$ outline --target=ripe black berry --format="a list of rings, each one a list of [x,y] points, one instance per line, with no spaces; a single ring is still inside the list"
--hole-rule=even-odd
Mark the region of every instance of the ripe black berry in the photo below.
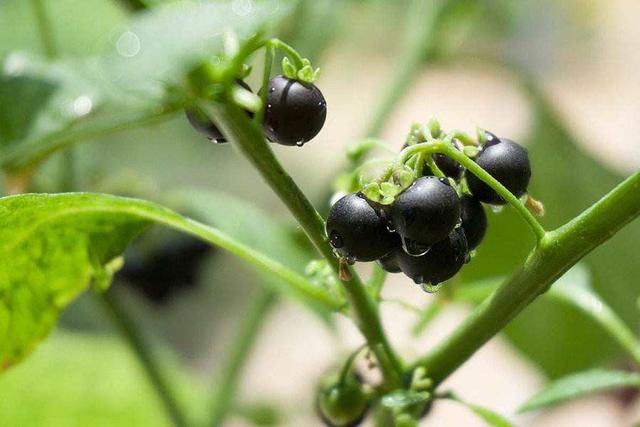
[[[353,427],[359,425],[366,415],[369,405],[368,399],[361,382],[357,376],[353,375],[349,375],[341,382],[333,376],[322,384],[317,396],[316,403],[317,410],[320,417],[326,426],[331,427]]]
[[[433,154],[434,161],[440,170],[448,177],[458,180],[461,178],[464,171],[464,167],[452,159],[445,155],[440,153]],[[425,165],[423,173],[426,175],[433,175],[433,173],[428,165]]]
[[[382,269],[389,273],[400,273],[401,271],[396,258],[396,252],[401,249],[397,248],[399,249],[393,250],[378,260],[378,263]]]
[[[206,114],[198,109],[187,109],[185,112],[187,118],[192,127],[213,142],[218,143],[225,143],[227,142],[222,133],[218,128],[206,115]],[[245,89],[251,91],[251,88],[243,80],[238,80],[235,82]],[[247,113],[251,118],[254,113],[248,112]]]
[[[330,209],[326,227],[331,244],[341,255],[349,260],[358,261],[373,261],[380,258],[390,252],[394,247],[395,237],[386,227],[385,223],[363,194],[349,194],[337,201]]]
[[[271,141],[290,146],[296,145],[301,146],[316,136],[323,127],[326,117],[326,102],[321,92],[315,85],[290,79],[280,75],[273,78],[269,81],[264,122],[265,133]]]
[[[121,279],[123,283],[138,291],[153,303],[161,304],[173,297],[175,293],[191,288],[196,285],[199,271],[203,261],[212,250],[211,246],[194,237],[183,235],[177,235],[168,239],[164,239],[161,245],[149,250],[143,251],[141,247],[135,246],[127,251],[125,265],[117,274],[117,278]]]
[[[444,179],[437,178],[433,176],[426,176],[418,179],[406,190],[397,197],[391,209],[391,217],[396,230],[407,244],[407,239],[429,246],[445,238],[460,220],[461,209],[459,197],[453,187]]]
[[[399,265],[405,274],[419,284],[426,283],[435,285],[445,281],[454,276],[461,268],[467,260],[468,252],[467,240],[461,227],[457,227],[448,234],[447,238],[433,245],[426,254],[418,257],[409,255],[403,252],[398,252],[397,259]]]
[[[462,225],[468,245],[469,250],[475,249],[481,242],[485,234],[487,227],[487,217],[482,205],[474,196],[465,195],[461,198],[462,210],[461,217],[462,221]]]
[[[496,179],[517,197],[521,196],[526,193],[531,175],[531,169],[527,149],[512,141],[507,139],[491,139],[482,148],[475,161],[480,166]],[[474,175],[467,173],[467,181],[471,193],[482,202],[497,205],[506,204],[505,200],[492,189]]]

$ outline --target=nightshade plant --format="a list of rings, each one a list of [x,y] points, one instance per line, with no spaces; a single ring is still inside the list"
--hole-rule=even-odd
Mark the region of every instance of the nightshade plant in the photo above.
[[[61,310],[90,284],[136,352],[175,425],[220,424],[231,409],[239,372],[265,313],[274,303],[278,292],[294,298],[324,317],[335,314],[351,318],[366,342],[342,362],[340,370],[321,380],[315,402],[321,419],[329,426],[354,426],[370,415],[380,426],[415,426],[438,399],[452,399],[464,404],[492,426],[510,425],[505,419],[438,386],[535,299],[544,294],[568,302],[588,313],[595,294],[586,288],[552,287],[572,266],[640,215],[640,173],[636,172],[579,215],[555,230],[546,230],[533,215],[543,213],[542,204],[527,194],[529,179],[536,170],[536,162],[521,145],[481,129],[475,139],[461,131],[444,131],[436,119],[411,125],[403,148],[390,159],[366,161],[367,153],[384,144],[372,137],[350,147],[349,155],[355,167],[341,174],[335,184],[342,197],[335,202],[326,222],[277,159],[269,142],[286,145],[304,159],[304,146],[321,131],[329,108],[322,94],[318,71],[288,43],[265,36],[264,23],[276,20],[272,2],[257,3],[251,12],[239,14],[230,3],[173,6],[138,18],[129,32],[143,45],[159,36],[158,27],[189,21],[191,30],[144,52],[106,57],[106,67],[128,77],[111,83],[128,91],[132,85],[145,94],[146,103],[125,117],[90,115],[92,103],[101,100],[99,90],[89,101],[71,90],[75,115],[54,126],[46,121],[29,136],[4,133],[9,145],[0,158],[13,193],[28,191],[31,176],[46,157],[80,140],[160,119],[166,115],[186,113],[193,126],[206,137],[238,148],[290,211],[321,259],[309,263],[304,274],[295,260],[293,237],[267,219],[252,227],[264,234],[260,242],[250,245],[242,226],[216,221],[217,228],[200,223],[159,205],[145,201],[96,193],[18,194],[0,199],[0,368],[4,370],[21,361],[52,328]],[[206,422],[186,412],[136,326],[107,288],[123,262],[121,255],[131,240],[154,222],[188,234],[236,255],[259,271],[266,281],[265,289],[257,298],[224,366]],[[383,327],[379,312],[386,272],[403,272],[430,293],[445,292],[460,300],[482,302],[450,336],[415,360],[406,360],[393,347]],[[512,208],[527,225],[536,242],[523,264],[501,283],[473,287],[444,284],[469,262],[488,229],[486,214],[480,202]],[[559,380],[523,406],[523,411],[538,408],[585,393],[620,386],[640,386],[638,374],[613,371],[591,371]],[[640,363],[640,349],[634,336],[612,311],[604,308],[593,316]],[[4,89],[12,101],[18,99],[23,78],[39,68],[15,70],[5,63]],[[252,92],[243,81],[254,72],[249,63],[257,54],[264,54],[260,88]],[[366,349],[381,380],[372,382],[358,372],[355,363]],[[378,261],[371,278],[364,282],[351,264],[357,261]],[[386,100],[369,135],[375,134],[397,96],[396,92]],[[422,40],[406,55],[407,70],[430,45]],[[46,14],[40,1],[33,0],[46,41]],[[435,29],[444,8],[429,11],[428,31]],[[232,203],[213,203],[205,209],[243,211]],[[283,55],[280,73],[272,69],[275,51]],[[156,69],[146,61],[161,56],[166,67]],[[231,27],[222,34],[210,38],[210,27]],[[424,326],[436,313],[429,309],[421,314]],[[135,10],[146,9],[146,2],[126,2]],[[369,167],[382,164],[382,172],[372,177]],[[433,7],[417,1],[417,11]],[[54,46],[46,44],[50,58],[55,56]],[[77,92],[84,93],[92,87],[90,81]]]

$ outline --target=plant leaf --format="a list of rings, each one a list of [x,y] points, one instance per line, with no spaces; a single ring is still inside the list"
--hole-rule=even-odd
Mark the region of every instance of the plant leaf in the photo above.
[[[143,97],[163,95],[166,83],[179,84],[189,69],[206,59],[223,54],[225,34],[232,33],[241,40],[254,34],[266,24],[275,22],[289,10],[287,2],[268,0],[248,2],[248,7],[238,7],[238,2],[225,0],[216,2],[178,1],[156,7],[147,13],[137,15],[127,27],[116,39],[114,51],[108,54],[105,59],[107,74],[117,86],[130,88]]]
[[[121,340],[116,337],[64,332],[56,332],[33,354],[28,363],[21,364],[0,377],[0,426],[36,426],[45,427],[68,426],[93,426],[100,427],[134,425],[143,426],[168,426],[170,422],[155,392],[136,358]],[[157,352],[163,369],[172,379],[171,383],[176,386],[176,396],[195,418],[203,420],[208,412],[208,402],[205,398],[205,387],[197,379],[186,376],[168,352]]]
[[[449,393],[446,398],[453,400],[465,406],[472,411],[479,417],[484,420],[487,425],[494,427],[513,427],[513,424],[501,415],[487,408],[473,404],[472,404],[461,399],[457,396],[451,393]]]
[[[553,405],[584,395],[621,387],[633,387],[640,388],[640,374],[621,371],[610,371],[595,369],[566,376],[551,382],[542,390],[536,394],[527,401],[519,408],[519,412],[524,412],[542,408]]]
[[[285,280],[301,298],[317,298],[318,303],[337,308],[342,304],[326,291],[312,284],[302,276],[266,256],[214,229],[181,216],[169,210],[148,202],[97,194],[79,193],[78,194],[40,195],[30,194],[0,198],[0,315],[0,371],[21,360],[53,327],[61,310],[96,277],[105,278],[105,265],[121,254],[130,240],[150,224],[159,223],[193,235],[221,247],[238,256],[269,275]]]

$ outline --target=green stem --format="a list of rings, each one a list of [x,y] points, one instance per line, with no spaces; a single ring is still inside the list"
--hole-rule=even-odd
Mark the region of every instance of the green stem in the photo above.
[[[239,108],[228,101],[228,103],[202,104],[201,108],[221,127],[224,135],[238,147],[257,169],[272,189],[285,204],[294,216],[318,251],[324,256],[338,275],[340,270],[339,260],[335,256],[326,236],[324,221],[293,180],[282,167],[265,140],[261,130],[255,123],[251,122]],[[401,384],[400,375],[402,365],[391,347],[383,330],[375,303],[367,293],[356,272],[351,267],[347,267],[351,277],[347,280],[341,280],[354,313],[356,323],[377,359],[388,387],[396,387]]]
[[[221,426],[229,411],[244,367],[249,357],[251,348],[255,342],[266,317],[277,300],[277,294],[273,290],[263,287],[252,301],[252,305],[243,316],[242,322],[234,335],[234,340],[231,344],[228,352],[221,365],[221,375],[215,378],[215,388],[209,425],[216,427]]]
[[[128,315],[115,296],[108,292],[104,292],[98,295],[106,310],[112,319],[114,325],[126,340],[142,365],[149,379],[172,420],[174,425],[181,427],[188,426],[189,424],[185,415],[176,398],[175,393],[166,377],[162,375],[160,366],[151,351],[151,347],[144,338],[142,333],[136,326],[132,318]]]
[[[304,66],[302,58],[296,50],[291,46],[279,39],[275,38],[267,40],[266,44],[271,47],[283,51],[293,62],[295,66],[298,70]]]
[[[258,124],[262,124],[266,108],[267,108],[266,103],[268,89],[272,66],[274,57],[273,50],[272,46],[268,45],[265,48],[265,53],[263,73],[262,84],[262,90],[260,94],[261,102],[261,108],[255,113],[254,122]]]
[[[142,111],[134,113],[129,112],[103,119],[87,119],[87,123],[79,124],[45,136],[26,141],[22,144],[15,144],[15,146],[2,151],[0,155],[0,167],[10,171],[20,171],[36,165],[53,153],[80,142],[110,135],[114,133],[163,121],[171,117],[179,109],[173,106],[160,111],[156,110]]]
[[[438,17],[442,8],[442,0],[414,0],[408,12],[404,28],[406,29],[404,49],[399,58],[394,63],[396,67],[392,80],[384,86],[384,91],[380,101],[377,105],[363,134],[364,137],[377,137],[381,132],[384,124],[399,101],[413,82],[418,72],[424,64],[425,60],[432,59],[434,52]]]
[[[31,0],[35,15],[39,32],[39,35],[44,53],[47,58],[52,59],[57,56],[57,51],[50,20],[49,21],[46,8],[43,2],[45,0]]]
[[[558,229],[548,233],[531,253],[524,264],[494,293],[475,309],[473,313],[443,342],[414,364],[425,366],[436,384],[440,383],[459,367],[490,339],[500,331],[519,313],[538,296],[546,292],[552,284],[583,257],[610,238],[623,227],[640,215],[640,172],[637,172],[576,218]]]
[[[369,292],[374,301],[379,302],[381,294],[382,289],[388,275],[386,271],[382,267],[376,263],[373,267],[373,272],[368,284]]]
[[[505,187],[482,168],[474,161],[453,146],[448,143],[442,153],[456,161],[497,192],[501,197],[515,208],[523,219],[527,222],[535,235],[539,242],[544,238],[546,233],[544,229],[533,215],[520,200]]]

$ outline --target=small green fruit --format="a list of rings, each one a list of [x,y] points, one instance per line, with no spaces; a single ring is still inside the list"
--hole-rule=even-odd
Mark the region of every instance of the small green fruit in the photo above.
[[[369,399],[361,383],[355,375],[348,375],[341,383],[337,375],[333,375],[323,382],[318,393],[317,400],[317,407],[319,415],[326,425],[330,427],[350,427],[357,426],[364,418],[367,412],[369,405]]]

